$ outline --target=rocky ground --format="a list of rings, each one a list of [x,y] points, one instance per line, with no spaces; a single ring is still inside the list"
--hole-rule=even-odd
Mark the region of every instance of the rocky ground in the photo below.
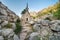
[[[30,35],[28,39],[31,40],[60,40],[60,20],[55,20],[51,21],[47,20],[38,20],[40,21],[36,21],[33,25],[33,30],[34,30]]]
[[[16,29],[16,26],[15,23],[10,23],[12,26],[11,26],[8,24],[8,21],[6,21],[5,20],[2,22],[2,20],[0,20],[0,40],[19,40],[19,38],[18,35],[15,34],[14,30]],[[7,24],[8,24],[8,25]],[[7,26],[8,26],[8,27]]]
[[[31,22],[30,21],[28,25],[27,24],[22,26],[24,26],[21,32],[21,33],[19,32],[19,34],[16,34],[15,31],[17,27],[16,26],[18,26],[18,25],[16,25],[16,21],[17,21],[17,19],[19,18],[15,13],[10,10],[4,5],[0,2],[0,40],[60,40],[60,20],[47,20],[45,19],[44,21],[43,19],[39,19],[35,21],[31,21]],[[20,23],[18,23],[20,25]],[[20,31],[19,29],[18,31]],[[27,25],[27,26],[26,25]]]
[[[19,39],[18,35],[13,31],[16,29],[16,22],[19,17],[12,11],[9,9],[7,9],[9,8],[0,2],[0,40],[19,40]]]

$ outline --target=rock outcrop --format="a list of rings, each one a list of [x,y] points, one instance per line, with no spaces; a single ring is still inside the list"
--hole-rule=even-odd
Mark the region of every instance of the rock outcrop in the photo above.
[[[0,20],[9,20],[7,21],[15,22],[18,17],[14,12],[9,9],[7,9],[9,8],[0,2]]]
[[[60,20],[55,20],[51,21],[47,20],[40,20],[39,22],[37,21],[34,23],[33,28],[34,31],[30,34],[29,40],[60,40]]]
[[[9,8],[0,2],[0,40],[19,40],[19,38],[17,34],[16,35],[14,31],[16,28],[16,22],[19,17],[12,11],[9,9],[7,9]]]

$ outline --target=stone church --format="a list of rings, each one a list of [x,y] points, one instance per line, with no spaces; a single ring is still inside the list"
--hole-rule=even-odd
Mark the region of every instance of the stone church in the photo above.
[[[32,32],[32,29],[30,23],[28,23],[32,20],[32,16],[31,18],[29,11],[28,4],[27,2],[26,8],[23,10],[21,18],[22,30],[21,34],[20,35],[20,40],[25,40],[26,37],[28,33]]]
[[[26,24],[32,20],[32,18],[29,12],[28,4],[27,2],[26,8],[22,11],[26,11],[23,13],[22,14],[21,20],[23,25]]]

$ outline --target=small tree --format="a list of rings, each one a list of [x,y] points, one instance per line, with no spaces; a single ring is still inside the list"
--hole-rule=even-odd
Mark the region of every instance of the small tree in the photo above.
[[[17,34],[21,32],[22,28],[19,17],[16,22],[16,28],[14,32]]]
[[[21,14],[23,14],[27,11],[25,9],[24,9]]]

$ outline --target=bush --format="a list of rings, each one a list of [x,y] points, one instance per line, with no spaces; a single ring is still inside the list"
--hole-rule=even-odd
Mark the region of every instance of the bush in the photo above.
[[[55,18],[60,20],[60,10],[57,10],[53,15]]]
[[[9,22],[8,24],[3,27],[7,28],[11,28],[12,26]]]
[[[16,22],[16,23],[20,23],[20,19],[18,18]]]
[[[17,34],[20,33],[22,29],[22,27],[20,23],[20,21],[21,20],[17,19],[16,24],[16,29],[13,31]]]
[[[47,17],[48,18],[43,19],[46,20],[52,21],[51,20],[51,19]]]
[[[60,20],[60,3],[57,3],[57,9],[56,13],[55,11],[53,15],[55,18]]]
[[[20,30],[22,29],[20,24],[18,23],[16,23],[16,28],[14,32],[17,34],[22,31]]]
[[[26,11],[26,9],[24,9],[21,14],[24,14]]]

